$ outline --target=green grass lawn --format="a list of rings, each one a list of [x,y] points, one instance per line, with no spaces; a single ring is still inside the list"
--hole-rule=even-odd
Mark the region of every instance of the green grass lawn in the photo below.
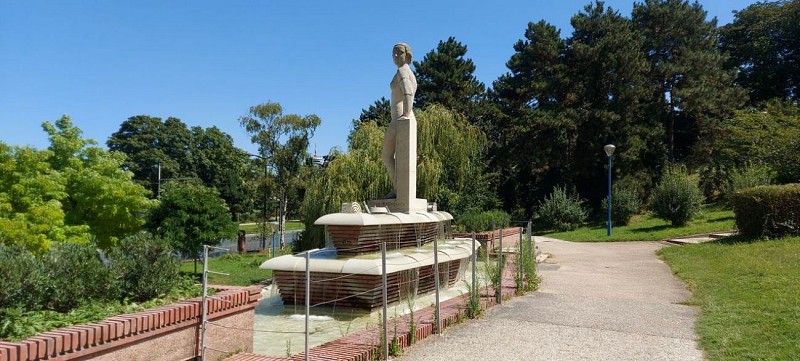
[[[702,213],[686,225],[681,227],[673,227],[669,222],[656,218],[650,213],[634,216],[628,226],[613,226],[612,231],[612,236],[608,237],[605,223],[583,227],[573,231],[566,232],[546,233],[541,235],[558,239],[583,242],[596,241],[656,241],[685,236],[724,231],[729,231],[735,229],[734,215],[732,210],[727,210],[717,206],[704,208]]]
[[[272,277],[271,270],[258,269],[259,265],[268,259],[268,255],[259,253],[249,253],[244,255],[234,254],[229,254],[214,258],[209,258],[209,270],[216,272],[228,273],[230,276],[208,273],[208,280],[209,284],[244,286],[255,284]],[[180,271],[188,275],[192,275],[194,271],[194,262],[183,262]],[[202,267],[202,261],[198,261],[198,273],[195,277],[199,283],[201,281]]]
[[[299,221],[286,221],[286,231],[303,230],[305,225]],[[253,233],[257,233],[259,232],[257,223],[253,224],[240,224],[239,229],[244,231],[249,234]]]
[[[689,303],[700,307],[700,316],[696,326],[702,348],[706,351],[710,360],[797,360],[800,356],[800,237],[750,242],[742,237],[732,237],[717,242],[664,248],[658,254],[668,263],[676,275],[685,281],[693,295]]]

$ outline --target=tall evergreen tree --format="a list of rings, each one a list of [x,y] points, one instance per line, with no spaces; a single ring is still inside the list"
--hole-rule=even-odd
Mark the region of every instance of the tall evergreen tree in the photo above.
[[[599,1],[585,7],[584,11],[574,16],[571,21],[574,30],[569,40],[565,57],[569,71],[569,94],[579,101],[566,105],[568,115],[574,119],[576,133],[574,150],[569,169],[564,173],[571,178],[563,179],[565,183],[575,185],[582,196],[588,199],[596,206],[605,194],[604,187],[597,187],[597,179],[603,179],[606,161],[602,150],[604,145],[613,143],[617,147],[615,172],[621,176],[634,179],[634,183],[646,187],[652,184],[654,178],[660,174],[663,157],[662,139],[663,133],[658,121],[646,116],[646,106],[650,96],[647,86],[648,62],[641,52],[642,40],[633,30],[631,21]]]
[[[452,111],[458,112],[468,117],[475,113],[471,105],[476,102],[484,95],[485,87],[474,75],[476,67],[472,60],[465,57],[468,47],[459,42],[454,37],[450,37],[445,41],[439,41],[436,49],[432,50],[425,55],[422,61],[415,61],[414,66],[418,84],[416,95],[415,104],[421,108],[433,103],[439,104]]]
[[[744,93],[733,85],[734,72],[725,68],[726,57],[718,50],[716,19],[706,20],[707,13],[698,2],[690,3],[685,0],[646,0],[642,3],[635,3],[632,15],[635,30],[645,38],[642,49],[650,62],[650,86],[656,105],[652,115],[664,122],[669,159],[673,161],[684,158],[697,139],[713,135],[720,119],[729,116],[744,100]],[[701,151],[697,153],[701,159],[708,156]]]
[[[535,202],[563,178],[573,153],[576,128],[563,109],[576,100],[566,89],[567,66],[564,58],[566,43],[561,39],[559,29],[541,20],[537,23],[529,23],[522,39],[513,44],[515,52],[506,64],[510,71],[494,82],[489,96],[502,112],[485,130],[490,141],[490,168],[497,172],[501,181],[498,191],[506,209],[525,208],[530,215]]]
[[[737,82],[749,90],[751,105],[774,98],[781,98],[789,100],[800,100],[800,0],[787,0],[785,1],[758,2],[736,13],[734,21],[721,28],[721,48],[730,54],[730,63],[738,68]]]

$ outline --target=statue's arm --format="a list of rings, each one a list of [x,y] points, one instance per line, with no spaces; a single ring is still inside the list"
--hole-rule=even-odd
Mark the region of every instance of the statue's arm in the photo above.
[[[409,120],[412,112],[413,112],[414,88],[411,80],[407,77],[403,77],[402,80],[404,96],[403,99],[403,113],[400,118],[404,120]]]

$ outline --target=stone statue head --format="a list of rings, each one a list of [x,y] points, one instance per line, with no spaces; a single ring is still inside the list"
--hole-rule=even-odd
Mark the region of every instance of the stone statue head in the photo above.
[[[412,56],[413,56],[411,48],[405,43],[400,42],[394,45],[393,50],[393,59],[395,63],[398,67],[402,66],[404,64],[410,64],[412,61]]]

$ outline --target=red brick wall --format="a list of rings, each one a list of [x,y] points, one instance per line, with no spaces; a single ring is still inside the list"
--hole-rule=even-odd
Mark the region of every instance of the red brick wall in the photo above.
[[[140,312],[112,317],[97,323],[72,326],[42,333],[18,343],[0,342],[0,361],[69,360],[86,360],[98,358],[110,360],[128,360],[139,358],[131,355],[117,357],[112,354],[134,347],[153,351],[144,360],[174,360],[187,359],[199,354],[198,345],[202,302],[199,297],[185,301]],[[216,339],[207,337],[210,347],[221,348],[221,344],[232,343],[219,338],[246,339],[250,341],[244,344],[241,340],[231,342],[239,349],[252,347],[252,323],[254,309],[261,296],[259,287],[225,289],[214,296],[219,299],[208,299],[208,320],[224,325],[231,323],[233,328],[213,331],[218,335]],[[208,326],[210,331],[221,326]]]

